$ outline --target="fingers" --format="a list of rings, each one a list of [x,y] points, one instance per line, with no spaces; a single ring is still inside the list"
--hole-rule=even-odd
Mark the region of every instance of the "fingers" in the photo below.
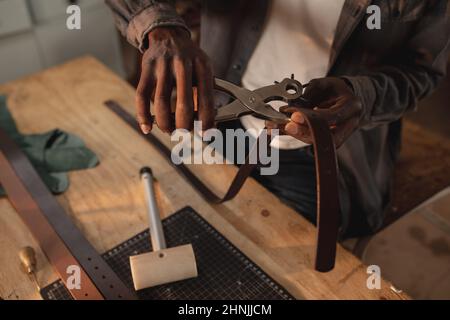
[[[325,78],[312,80],[306,88],[302,97],[310,103],[308,108],[312,108],[316,114],[326,121],[332,132],[335,143],[338,147],[347,139],[358,126],[362,107],[360,100],[355,95],[344,80],[337,78]],[[290,117],[291,121],[285,128],[285,132],[294,137],[305,142],[311,142],[312,138],[304,115],[300,112],[293,112]]]
[[[137,97],[138,113],[138,119],[144,132],[151,130],[151,117],[149,107],[148,96],[154,93],[154,111],[156,123],[162,131],[170,133],[176,128],[192,129],[194,122],[194,109],[192,84],[194,71],[200,73],[200,91],[199,96],[200,106],[200,116],[206,127],[211,127],[214,121],[212,91],[213,87],[211,70],[208,65],[206,56],[190,38],[187,32],[182,28],[171,28],[160,27],[148,33],[148,42],[152,45],[144,52],[143,71],[147,64],[154,64],[143,73]],[[174,119],[171,108],[172,89],[176,82],[177,92],[176,110]],[[200,58],[200,63],[197,67],[196,60]]]
[[[285,134],[290,135],[305,142],[310,141],[308,137],[309,132],[307,123],[304,117],[303,113],[299,112],[298,108],[290,106],[284,106],[279,109],[280,112],[290,115],[290,122],[284,125],[279,124],[272,122],[268,120],[265,123],[267,128],[270,132],[274,129],[278,129],[280,134]]]
[[[171,94],[173,86],[173,79],[170,72],[169,64],[165,58],[160,58],[156,63],[155,71],[156,83],[155,93],[154,100],[154,110],[156,121],[158,126],[163,132],[170,133],[173,131],[173,125],[171,117],[171,109],[170,104]]]
[[[136,117],[141,130],[144,134],[148,134],[152,129],[152,122],[150,109],[151,103],[151,95],[154,88],[154,80],[152,72],[153,72],[152,68],[148,66],[143,68],[140,79],[137,89],[136,94]]]
[[[280,111],[284,113],[290,114],[290,120],[294,122],[301,125],[307,125],[306,122],[305,118],[302,112],[300,112],[298,108],[289,106],[285,106],[285,107],[280,108]]]
[[[337,148],[341,146],[354,131],[356,130],[358,122],[358,119],[354,118],[345,123],[339,126],[338,126],[333,130],[332,131],[335,144]]]
[[[310,83],[306,87],[302,96],[305,99],[314,107],[321,103],[322,102],[324,97],[323,93],[324,91],[322,87],[321,81],[315,79],[310,81]]]
[[[281,134],[286,134],[291,136],[306,143],[311,144],[313,143],[313,138],[309,129],[308,124],[303,113],[298,111],[295,107],[290,107],[286,106],[281,108],[280,111],[287,113],[292,113],[290,117],[291,121],[284,126],[279,125],[270,121],[266,121],[266,127],[268,130],[279,129]],[[327,121],[330,126],[336,146],[339,147],[355,129],[357,121],[357,118],[345,118],[348,120],[342,122],[338,121],[340,125],[331,125],[331,123],[336,123],[336,119],[340,119],[341,115],[337,115],[335,111],[319,109],[315,109],[316,112],[321,113],[321,116]]]
[[[175,58],[173,61],[173,70],[176,81],[177,94],[176,109],[176,115],[175,120],[177,129],[183,129],[192,130],[194,118],[194,106],[193,102],[192,79],[192,64],[191,60],[185,61],[179,58]]]
[[[212,128],[214,125],[214,123],[216,112],[214,105],[213,90],[213,77],[212,70],[208,62],[203,59],[199,57],[195,61],[195,70],[198,83],[198,116],[202,123],[202,130],[206,130]]]
[[[267,130],[269,135],[284,135],[286,134],[284,130],[284,124],[280,124],[273,122],[269,120],[266,120],[265,123],[265,127]],[[271,130],[277,130],[279,131],[275,133],[274,131]]]
[[[354,131],[358,125],[359,119],[355,110],[358,108],[359,101],[348,101],[342,106],[341,104],[333,107],[330,109],[315,109],[315,112],[320,113],[321,117],[326,120],[332,132],[334,142],[337,147],[341,146],[345,141]],[[300,112],[296,111],[291,116],[291,121],[284,127],[284,132],[306,143],[313,144],[313,139],[304,115]],[[354,106],[355,102],[358,106]]]
[[[322,118],[326,120],[330,126],[336,126],[344,123],[353,118],[358,117],[359,112],[360,108],[360,103],[358,99],[347,97],[339,97],[333,105],[326,109],[318,108],[313,109],[320,114]]]
[[[154,109],[155,119],[158,126],[163,132],[171,133],[175,128],[192,130],[194,119],[194,106],[192,84],[194,67],[198,81],[198,98],[199,118],[202,122],[202,129],[206,130],[214,126],[215,114],[213,91],[213,78],[211,69],[205,59],[196,59],[194,66],[190,61],[175,57],[170,63],[170,59],[160,58],[153,63],[144,66],[138,88],[136,97],[137,113],[137,119],[143,133],[148,134],[152,128],[152,117],[150,111],[150,103],[152,92],[153,92]],[[177,94],[175,120],[174,126],[171,108],[171,95],[174,84],[175,79]]]
[[[292,121],[285,125],[284,131],[291,136],[308,144],[312,144],[313,142],[310,132],[310,131],[307,125],[301,125],[295,122]]]
[[[335,104],[335,99],[337,95],[335,82],[336,80],[332,78],[321,78],[311,80],[304,92],[302,96],[308,102],[311,107],[316,108],[328,108]]]
[[[291,116],[291,120],[296,123],[302,125],[306,125],[306,121],[303,114],[300,112],[294,112]]]
[[[290,106],[285,106],[281,108],[280,107],[280,111],[284,113],[291,114],[290,117],[291,121],[284,126],[280,131],[293,137],[306,143],[311,144],[312,142],[312,138],[310,135],[310,131],[308,125],[304,116],[302,112],[300,112],[298,108]]]

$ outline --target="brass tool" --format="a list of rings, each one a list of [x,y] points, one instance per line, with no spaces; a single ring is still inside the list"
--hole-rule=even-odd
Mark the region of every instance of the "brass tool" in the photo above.
[[[21,263],[22,268],[25,273],[30,277],[36,286],[39,293],[41,289],[41,288],[37,280],[36,273],[37,262],[36,257],[35,250],[31,247],[28,246],[23,248],[19,251],[19,256]]]

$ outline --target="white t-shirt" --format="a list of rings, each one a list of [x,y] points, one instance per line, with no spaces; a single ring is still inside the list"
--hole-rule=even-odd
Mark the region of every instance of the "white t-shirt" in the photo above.
[[[272,0],[271,7],[262,36],[250,60],[242,81],[244,87],[252,90],[270,84],[275,80],[280,81],[294,73],[296,79],[304,84],[315,78],[324,77],[327,73],[331,48],[340,14],[345,0]],[[272,142],[272,146],[282,149],[298,149],[306,144],[290,136],[280,136]],[[251,116],[241,117],[241,123],[246,129],[253,128],[260,129],[264,128],[264,121]],[[275,107],[279,107],[284,104],[271,105]]]

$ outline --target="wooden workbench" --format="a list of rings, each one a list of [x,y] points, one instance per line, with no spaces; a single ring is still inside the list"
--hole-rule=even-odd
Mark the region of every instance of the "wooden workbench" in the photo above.
[[[191,206],[265,271],[290,291],[297,299],[406,299],[407,295],[395,293],[388,282],[383,281],[380,290],[369,290],[366,286],[367,277],[366,266],[339,245],[337,253],[336,268],[330,273],[320,273],[313,270],[313,263],[316,232],[314,227],[295,211],[284,205],[273,195],[253,180],[248,180],[240,194],[234,200],[221,205],[210,205],[141,137],[106,108],[102,103],[108,99],[114,99],[133,112],[134,89],[93,58],[85,57],[20,80],[0,86],[0,92],[9,96],[8,103],[22,133],[38,133],[57,128],[79,135],[100,158],[101,163],[97,168],[70,173],[71,186],[68,191],[57,198],[98,252],[103,252],[124,241],[147,227],[145,204],[138,175],[139,169],[146,164],[152,167],[158,180],[157,193],[162,215],[166,216],[187,205]],[[37,249],[39,270],[37,274],[40,283],[43,287],[58,278],[33,238],[7,199],[0,199],[0,296],[4,299],[39,299],[32,281],[20,271],[17,253],[21,247],[29,245]],[[222,190],[230,181],[237,168],[230,165],[196,165],[193,170],[216,190]],[[155,130],[157,136],[167,140],[166,136]]]

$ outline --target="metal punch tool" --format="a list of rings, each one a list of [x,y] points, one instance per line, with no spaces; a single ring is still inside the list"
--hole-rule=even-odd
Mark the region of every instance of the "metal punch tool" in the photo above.
[[[269,120],[276,123],[283,124],[290,121],[289,116],[274,109],[269,103],[272,101],[281,101],[290,105],[294,103],[303,105],[307,102],[302,97],[304,87],[299,81],[295,80],[293,74],[290,78],[286,78],[280,82],[275,82],[274,84],[262,87],[252,91],[238,86],[230,82],[216,78],[215,81],[215,89],[226,93],[236,99],[232,102],[217,109],[216,122],[223,122],[236,119],[245,115],[251,115],[264,120]]]

